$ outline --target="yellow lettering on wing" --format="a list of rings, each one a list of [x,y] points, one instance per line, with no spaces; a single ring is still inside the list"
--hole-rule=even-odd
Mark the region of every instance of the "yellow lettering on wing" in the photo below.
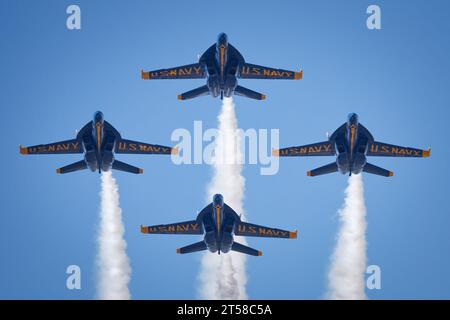
[[[72,146],[74,151],[77,150],[78,150],[79,143],[77,141],[76,143],[72,143]]]
[[[252,74],[255,75],[260,75],[261,73],[260,69],[256,67],[253,67],[252,70]]]
[[[158,231],[156,227],[148,227],[148,233],[156,233]]]
[[[199,65],[198,67],[194,67],[194,70],[196,74],[201,75],[202,74],[201,69],[201,68]]]
[[[127,149],[127,144],[124,142],[119,142],[118,149],[122,151]]]
[[[387,153],[391,153],[391,151],[390,151],[388,146],[384,145],[381,145],[381,152]]]
[[[179,71],[178,70],[180,76],[184,75],[182,76],[184,76],[193,74],[192,73],[192,68],[180,68]]]

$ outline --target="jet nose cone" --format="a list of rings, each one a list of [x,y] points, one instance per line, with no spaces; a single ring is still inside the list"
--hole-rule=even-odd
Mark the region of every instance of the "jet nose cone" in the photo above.
[[[215,196],[214,194],[213,201],[214,205],[218,205],[222,206],[223,204],[223,196],[220,194],[216,194]]]
[[[222,44],[226,44],[228,41],[227,35],[224,33],[220,33],[218,36],[218,42]]]
[[[101,111],[97,111],[96,113],[95,111],[94,117],[94,121],[97,122],[102,122],[103,120],[103,113]]]
[[[354,123],[353,124],[358,122],[358,115],[355,113],[350,113],[348,116],[348,120],[350,123]]]

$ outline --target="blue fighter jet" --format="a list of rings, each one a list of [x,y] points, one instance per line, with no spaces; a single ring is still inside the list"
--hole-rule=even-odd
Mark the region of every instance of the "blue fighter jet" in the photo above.
[[[207,49],[199,59],[198,63],[191,64],[167,69],[162,69],[146,72],[142,70],[141,75],[142,79],[200,79],[207,78],[207,84],[200,87],[182,94],[178,95],[178,99],[183,100],[190,99],[209,94],[214,97],[230,97],[234,94],[258,100],[264,100],[266,96],[262,94],[238,85],[237,78],[248,79],[290,79],[297,80],[302,78],[302,71],[298,72],[267,67],[246,63],[242,55],[235,47],[228,43],[228,39],[225,33],[219,34],[217,42]]]
[[[329,137],[328,141],[306,145],[273,150],[272,154],[275,156],[285,157],[300,156],[337,156],[336,161],[322,167],[307,172],[307,176],[316,176],[340,171],[343,174],[357,174],[365,172],[387,177],[393,176],[393,172],[376,166],[367,162],[366,157],[371,156],[398,157],[429,157],[432,149],[424,150],[399,146],[375,141],[372,135],[363,125],[359,123],[357,114],[353,113],[349,114],[347,122],[341,126]]]
[[[80,154],[84,153],[84,159],[56,170],[57,173],[62,174],[90,168],[91,171],[98,171],[99,173],[113,169],[127,172],[137,174],[143,173],[143,169],[135,167],[126,163],[119,161],[114,158],[114,154],[164,154],[168,155],[177,153],[177,148],[173,148],[159,145],[155,145],[129,140],[123,139],[118,131],[112,125],[105,121],[102,112],[98,111],[94,114],[93,120],[87,123],[77,134],[76,139],[62,141],[48,144],[44,144],[27,147],[20,146],[20,153],[25,155],[34,154]]]
[[[205,207],[194,220],[171,224],[150,226],[141,226],[141,232],[148,234],[165,234],[204,235],[204,239],[196,243],[177,249],[176,252],[182,254],[206,250],[215,253],[226,253],[231,250],[254,256],[261,256],[262,252],[241,244],[233,240],[233,235],[242,236],[285,238],[297,238],[297,231],[292,232],[279,229],[271,228],[243,222],[238,214],[224,202],[222,194],[217,194],[213,196],[213,202]]]

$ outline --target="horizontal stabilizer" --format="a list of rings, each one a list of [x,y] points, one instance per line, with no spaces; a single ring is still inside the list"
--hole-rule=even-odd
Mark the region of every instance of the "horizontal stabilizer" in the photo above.
[[[201,241],[196,243],[180,248],[179,248],[175,251],[179,254],[183,254],[195,252],[199,251],[203,251],[207,249],[207,247],[204,241]]]
[[[369,173],[382,176],[389,177],[393,176],[393,172],[390,171],[379,167],[369,163],[366,163],[364,167],[363,166],[363,171]]]
[[[208,95],[209,93],[209,88],[205,85],[200,87],[184,93],[179,95],[178,94],[178,99],[181,100],[186,100],[194,98],[201,96]]]
[[[265,100],[266,98],[266,96],[265,95],[251,90],[244,87],[238,85],[235,89],[234,94],[235,92],[235,95],[241,96],[257,100]]]
[[[115,159],[112,165],[112,169],[118,170],[135,174],[141,174],[143,173],[143,169],[136,167],[120,161],[116,160]]]
[[[72,172],[87,169],[87,165],[85,161],[83,160],[76,162],[61,168],[56,169],[56,172],[59,174],[69,173]]]
[[[315,176],[327,174],[331,173],[336,172],[338,171],[338,167],[336,162],[332,162],[332,163],[307,172],[307,176]]]
[[[241,244],[237,242],[233,242],[231,249],[233,251],[234,251],[250,255],[255,256],[261,256],[262,254],[262,252],[257,250]]]

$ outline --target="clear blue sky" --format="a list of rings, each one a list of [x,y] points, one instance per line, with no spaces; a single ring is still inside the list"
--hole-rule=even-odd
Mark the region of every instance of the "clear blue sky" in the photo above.
[[[95,294],[95,263],[100,181],[99,175],[88,171],[65,175],[55,175],[55,168],[80,160],[80,156],[19,156],[18,144],[30,145],[68,139],[100,109],[125,138],[170,145],[171,132],[177,128],[193,129],[193,120],[202,120],[205,128],[215,127],[221,100],[205,97],[180,103],[175,95],[204,84],[202,80],[148,82],[140,79],[140,68],[151,69],[191,63],[214,42],[218,33],[227,32],[231,43],[240,50],[248,62],[287,69],[304,68],[304,79],[300,81],[241,80],[240,84],[267,94],[268,100],[260,102],[238,97],[235,101],[240,128],[279,128],[282,147],[324,141],[326,131],[331,132],[344,122],[349,112],[355,112],[377,140],[421,148],[433,147],[429,159],[393,159],[373,158],[371,162],[394,171],[394,178],[364,175],[368,226],[368,264],[378,264],[382,270],[382,290],[366,292],[370,298],[450,298],[450,243],[449,160],[448,125],[449,117],[449,4],[445,1],[294,1],[188,1],[1,1],[0,6],[0,107],[2,111],[2,162],[0,232],[0,298],[93,298]],[[338,225],[337,210],[342,204],[347,177],[337,174],[313,178],[306,177],[305,171],[330,162],[330,158],[282,159],[279,173],[274,176],[260,176],[258,166],[246,165],[243,172],[246,179],[245,208],[249,221],[281,228],[299,228],[301,237],[296,241],[247,239],[251,245],[265,252],[263,258],[248,258],[248,293],[250,297],[274,299],[321,298],[326,290],[326,275]],[[197,279],[201,254],[175,255],[175,248],[196,241],[194,236],[146,236],[139,232],[139,224],[168,223],[193,218],[204,203],[206,186],[212,174],[207,165],[174,166],[166,156],[129,156],[119,158],[146,169],[142,176],[114,172],[119,184],[129,254],[133,271],[130,287],[133,298],[196,298]],[[65,286],[65,268],[75,263],[82,268],[82,291],[68,291]],[[379,4],[382,11],[382,31],[371,31],[366,28],[366,9],[369,4]],[[66,30],[66,7],[77,3],[82,9],[82,30]]]

